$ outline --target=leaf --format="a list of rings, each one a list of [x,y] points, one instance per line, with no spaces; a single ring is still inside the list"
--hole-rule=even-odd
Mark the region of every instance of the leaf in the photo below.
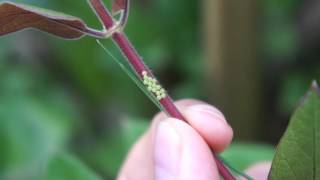
[[[45,179],[50,180],[72,180],[70,179],[79,180],[99,180],[103,179],[93,172],[84,164],[78,159],[70,155],[66,154],[57,154],[49,161],[45,175]]]
[[[90,34],[91,29],[87,27],[85,23],[80,19],[76,17],[53,11],[36,7],[16,3],[8,2],[2,2],[0,5],[0,36],[28,28],[33,28],[38,29],[63,38],[69,39],[73,39],[82,37],[86,33]]]
[[[273,160],[271,171],[268,178],[272,180],[279,179],[301,180],[299,179],[309,180],[320,179],[320,92],[316,82],[313,82],[311,88],[293,115],[291,119],[288,127],[277,148],[275,156]]]
[[[123,10],[125,11],[128,7],[129,0],[113,0],[112,3],[112,10],[113,14],[116,14]]]

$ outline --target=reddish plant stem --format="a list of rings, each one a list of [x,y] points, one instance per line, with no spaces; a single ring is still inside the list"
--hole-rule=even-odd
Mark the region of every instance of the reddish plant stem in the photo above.
[[[122,52],[127,58],[130,64],[141,80],[143,78],[142,73],[144,71],[148,72],[150,76],[154,77],[153,73],[150,70],[144,63],[144,62],[138,54],[124,33],[115,32],[112,37],[114,41],[118,46]],[[114,21],[108,10],[105,7],[101,0],[88,0],[93,8],[106,28],[109,29],[113,27]],[[172,100],[169,95],[159,101],[162,106],[170,116],[181,120],[187,122],[174,104]],[[213,151],[213,156],[217,165],[220,175],[226,180],[235,180],[235,179],[228,169],[224,165],[217,155]]]

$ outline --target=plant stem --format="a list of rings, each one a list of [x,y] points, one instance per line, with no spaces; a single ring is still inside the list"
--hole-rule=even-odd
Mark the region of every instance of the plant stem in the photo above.
[[[123,32],[115,32],[112,36],[113,40],[118,46],[122,52],[127,58],[130,64],[140,79],[142,80],[143,78],[142,72],[147,72],[151,77],[155,78],[153,74],[150,70],[145,64],[132,45],[126,36]],[[88,0],[102,22],[106,29],[112,28],[114,24],[114,21],[108,10],[105,7],[101,0]],[[160,103],[166,111],[170,116],[181,120],[187,122],[174,104],[172,100],[168,94],[166,97],[161,99]],[[212,150],[213,156],[217,165],[220,175],[226,180],[235,180],[235,179],[216,154]]]

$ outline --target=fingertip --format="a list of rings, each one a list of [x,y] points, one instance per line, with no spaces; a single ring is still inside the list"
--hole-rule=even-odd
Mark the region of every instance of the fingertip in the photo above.
[[[174,103],[179,110],[181,111],[185,108],[189,107],[189,106],[204,104],[208,104],[204,102],[199,100],[193,99],[189,98],[191,99],[182,99],[174,102]],[[163,112],[160,112],[156,114],[153,119],[153,124],[157,124],[158,122],[167,118],[169,117]]]
[[[226,119],[220,110],[219,110],[213,106],[206,104],[194,104],[196,105],[189,106],[189,110],[190,109],[197,112],[198,113],[204,113],[209,115],[218,120],[222,122],[227,123]]]
[[[195,128],[207,142],[212,149],[216,152],[220,152],[224,150],[231,142],[233,137],[233,131],[223,115],[220,111],[212,106],[205,104],[197,104],[184,109],[183,108],[183,113],[188,121],[191,125],[191,126]]]

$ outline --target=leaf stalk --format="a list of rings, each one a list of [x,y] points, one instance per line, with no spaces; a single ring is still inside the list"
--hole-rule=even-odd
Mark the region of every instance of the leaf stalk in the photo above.
[[[133,69],[136,73],[140,80],[143,80],[143,72],[147,72],[150,77],[155,78],[155,77],[149,68],[145,64],[141,57],[137,52],[125,34],[121,31],[117,31],[112,33],[112,38],[115,43],[120,49],[123,54],[127,59],[129,63]],[[106,29],[109,29],[114,27],[115,22],[108,10],[104,4],[101,0],[87,0],[100,19]],[[166,92],[167,96],[159,101],[164,110],[172,117],[187,122],[183,116],[174,104],[172,99]],[[235,178],[228,169],[214,152],[212,149],[213,156],[217,165],[220,175],[226,180],[235,180]],[[129,14],[125,14],[126,17]],[[126,24],[123,21],[122,24]],[[127,11],[123,13],[128,13]]]

